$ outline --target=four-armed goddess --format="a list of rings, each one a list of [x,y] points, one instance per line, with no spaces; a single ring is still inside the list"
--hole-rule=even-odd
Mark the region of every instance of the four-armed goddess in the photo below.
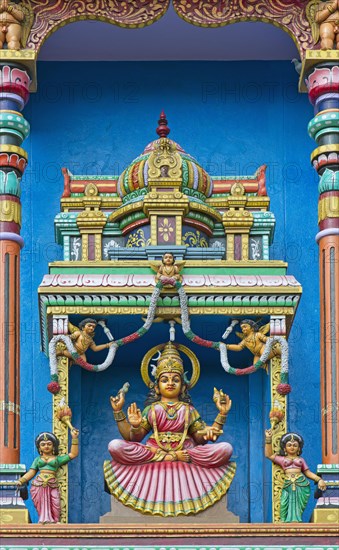
[[[222,433],[222,429],[231,406],[231,399],[221,391],[214,391],[214,400],[219,412],[212,426],[206,426],[193,406],[188,391],[190,384],[185,378],[182,359],[174,344],[170,343],[165,346],[157,363],[155,374],[155,382],[150,384],[150,390],[146,403],[146,407],[142,413],[134,402],[128,409],[128,421],[123,411],[124,397],[123,391],[115,398],[111,397],[113,412],[123,439],[110,441],[109,450],[113,460],[104,463],[105,479],[111,493],[123,504],[145,514],[168,516],[195,514],[211,506],[227,492],[235,473],[235,464],[230,461],[233,447],[227,442],[214,443]],[[150,431],[151,435],[145,444],[139,443]]]

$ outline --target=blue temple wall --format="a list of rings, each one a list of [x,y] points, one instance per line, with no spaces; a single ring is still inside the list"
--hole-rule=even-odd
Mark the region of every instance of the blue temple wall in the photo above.
[[[201,62],[59,63],[39,63],[38,70],[38,92],[32,95],[24,113],[31,124],[31,135],[24,145],[29,154],[29,164],[22,185],[23,222],[22,230],[25,246],[22,252],[21,352],[21,462],[29,466],[35,456],[34,435],[51,427],[51,396],[46,389],[49,378],[48,360],[40,351],[37,289],[51,261],[62,259],[62,250],[54,241],[54,217],[60,210],[60,199],[63,189],[62,167],[67,167],[75,174],[118,174],[156,137],[155,130],[160,110],[166,110],[172,137],[212,175],[250,175],[263,163],[267,164],[267,187],[277,224],[271,258],[289,262],[288,273],[294,275],[303,287],[303,294],[290,337],[290,380],[293,390],[289,398],[289,427],[305,437],[304,456],[313,472],[321,459],[319,376],[319,306],[317,246],[314,239],[317,229],[317,177],[308,161],[313,144],[307,133],[307,124],[313,114],[307,96],[297,93],[298,76],[289,62]],[[114,364],[102,374],[86,372],[76,366],[71,369],[70,403],[74,413],[74,424],[81,429],[81,457],[70,465],[70,522],[94,522],[109,509],[109,496],[103,493],[102,462],[108,457],[107,442],[118,434],[109,405],[109,396],[128,379],[132,384],[127,400],[142,403],[145,393],[139,370],[140,361],[147,349],[168,338],[168,326],[159,323],[141,340],[119,350]],[[263,371],[249,377],[234,378],[223,372],[216,352],[189,343],[177,328],[177,339],[193,349],[201,361],[202,369],[201,379],[192,392],[195,405],[206,421],[211,422],[215,414],[211,398],[214,386],[223,387],[232,398],[234,404],[222,439],[232,442],[238,467],[236,477],[229,493],[228,508],[240,517],[241,521],[261,522],[271,520],[270,487],[270,463],[263,458],[263,428],[268,425],[269,397],[269,379]],[[213,317],[192,321],[192,329],[204,338],[220,337],[228,323],[227,319]],[[124,336],[140,326],[140,318],[117,317],[111,320],[114,337]],[[251,364],[251,355],[233,354],[229,356],[233,366],[245,366]],[[304,517],[308,520],[315,502],[312,496]],[[89,356],[97,364],[102,355]],[[29,501],[33,521],[38,518]],[[97,342],[104,340],[98,330]]]

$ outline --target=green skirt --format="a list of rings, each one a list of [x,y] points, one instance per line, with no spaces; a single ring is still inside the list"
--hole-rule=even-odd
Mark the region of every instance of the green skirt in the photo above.
[[[280,518],[282,522],[302,522],[302,514],[306,507],[310,494],[310,482],[303,474],[299,474],[294,480],[289,479],[285,479],[284,486],[283,484],[281,499]]]

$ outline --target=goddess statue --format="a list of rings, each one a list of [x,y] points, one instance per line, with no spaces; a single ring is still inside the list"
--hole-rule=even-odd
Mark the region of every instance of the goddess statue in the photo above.
[[[233,479],[235,472],[235,463],[229,461],[233,450],[229,442],[214,443],[223,432],[222,429],[231,406],[231,399],[221,391],[214,390],[214,401],[219,411],[212,426],[206,425],[193,405],[187,391],[198,378],[193,374],[190,382],[186,379],[182,360],[176,346],[170,342],[164,348],[157,362],[154,383],[148,382],[150,389],[143,412],[133,402],[127,410],[128,421],[123,410],[125,395],[122,391],[115,397],[110,397],[113,413],[123,440],[112,440],[108,448],[113,460],[104,462],[105,479],[110,492],[122,503],[144,514],[171,516],[195,514],[204,510],[211,506],[225,495]],[[153,432],[145,444],[140,443],[149,432]],[[143,373],[144,382],[150,378]]]

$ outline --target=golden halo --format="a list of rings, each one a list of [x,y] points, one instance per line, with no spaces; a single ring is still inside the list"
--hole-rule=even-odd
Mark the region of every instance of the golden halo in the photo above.
[[[200,376],[200,364],[198,359],[194,352],[185,346],[181,344],[172,343],[178,351],[180,351],[186,355],[190,359],[192,367],[192,376],[188,384],[188,389],[192,389],[196,384]],[[157,351],[162,351],[167,344],[167,342],[153,347],[146,353],[142,360],[140,369],[142,378],[147,387],[151,387],[150,386],[152,382],[149,375],[149,364],[152,358]]]

